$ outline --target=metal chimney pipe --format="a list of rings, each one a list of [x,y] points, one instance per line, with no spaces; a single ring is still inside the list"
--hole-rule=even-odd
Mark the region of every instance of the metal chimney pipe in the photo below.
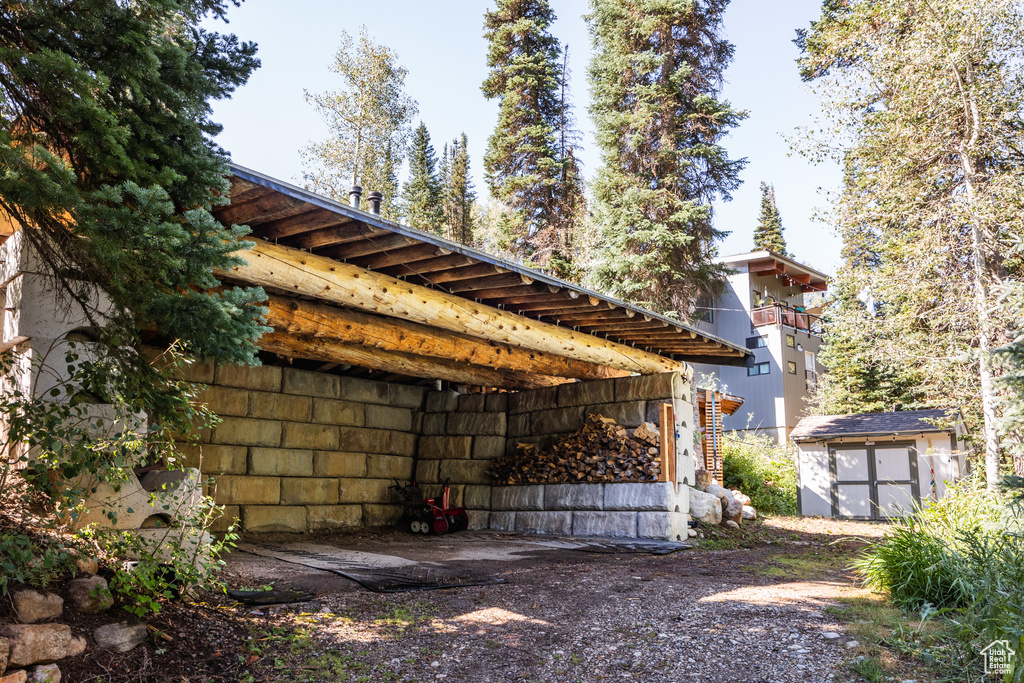
[[[353,185],[350,191],[350,204],[354,209],[359,209],[360,201],[362,193],[362,188],[357,185]]]
[[[382,193],[378,191],[369,192],[368,194],[369,209],[371,213],[379,215],[380,213],[381,205],[383,197]]]

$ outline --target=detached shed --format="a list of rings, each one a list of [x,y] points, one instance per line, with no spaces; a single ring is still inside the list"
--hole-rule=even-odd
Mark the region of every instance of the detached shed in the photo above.
[[[804,417],[789,435],[797,447],[798,507],[800,514],[857,519],[885,519],[906,514],[915,502],[926,504],[945,495],[946,483],[961,478],[966,470],[966,450],[963,438],[966,432],[959,409],[933,409],[912,411]]]

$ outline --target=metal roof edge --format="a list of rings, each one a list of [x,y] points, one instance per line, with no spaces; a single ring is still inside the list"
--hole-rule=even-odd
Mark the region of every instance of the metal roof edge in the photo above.
[[[743,353],[743,358],[748,360],[754,358],[750,350],[728,341],[649,310],[548,275],[517,263],[500,258],[474,248],[386,219],[379,215],[357,209],[348,204],[322,196],[291,184],[271,177],[230,161],[228,166],[232,174],[247,180],[336,213],[415,239],[491,264],[547,284],[567,288],[669,324],[682,331],[694,333],[704,338]]]
[[[956,426],[943,428],[933,426],[929,429],[921,429],[897,431],[860,432],[850,433],[818,434],[794,437],[791,433],[789,439],[796,442],[818,441],[850,437],[861,437],[884,436],[892,435],[896,436],[929,433],[956,432]]]

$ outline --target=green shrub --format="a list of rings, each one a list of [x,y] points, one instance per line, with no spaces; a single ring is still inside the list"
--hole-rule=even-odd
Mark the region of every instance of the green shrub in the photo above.
[[[738,489],[751,498],[751,504],[760,514],[797,515],[797,496],[795,458],[790,448],[776,444],[770,437],[749,435],[740,437],[735,433],[723,439],[723,479],[726,489]]]

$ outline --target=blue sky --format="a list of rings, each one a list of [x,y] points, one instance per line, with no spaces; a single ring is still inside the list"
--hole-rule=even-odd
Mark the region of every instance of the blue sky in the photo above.
[[[311,0],[248,0],[229,12],[227,30],[259,44],[263,66],[231,100],[214,104],[214,118],[225,127],[217,142],[230,151],[235,162],[281,179],[301,184],[302,166],[299,150],[305,143],[327,136],[326,126],[303,97],[304,90],[319,92],[338,87],[327,68],[337,48],[340,29],[355,35],[364,24],[376,41],[394,48],[409,71],[406,91],[416,99],[436,150],[463,132],[468,135],[472,171],[479,192],[483,190],[482,157],[497,116],[497,103],[483,99],[479,87],[486,74],[486,44],[482,36],[483,11],[492,4],[470,0],[377,0],[370,2]],[[805,26],[819,14],[821,0],[788,0],[784,2],[733,0],[725,15],[725,32],[736,48],[735,60],[726,72],[725,98],[751,114],[724,142],[734,158],[746,157],[749,162],[733,201],[716,205],[716,226],[732,233],[719,245],[722,255],[749,251],[759,209],[761,180],[774,184],[790,252],[799,260],[831,274],[839,263],[840,242],[831,227],[813,220],[814,210],[828,207],[824,191],[837,189],[841,176],[835,165],[815,165],[791,152],[783,134],[793,135],[797,126],[812,124],[819,102],[798,79],[795,63],[798,53],[792,42],[796,28]],[[582,17],[588,8],[585,0],[550,0],[558,19],[551,29],[570,50],[573,94],[584,146],[581,156],[587,176],[595,172],[600,162],[587,113],[586,73],[591,41]]]

